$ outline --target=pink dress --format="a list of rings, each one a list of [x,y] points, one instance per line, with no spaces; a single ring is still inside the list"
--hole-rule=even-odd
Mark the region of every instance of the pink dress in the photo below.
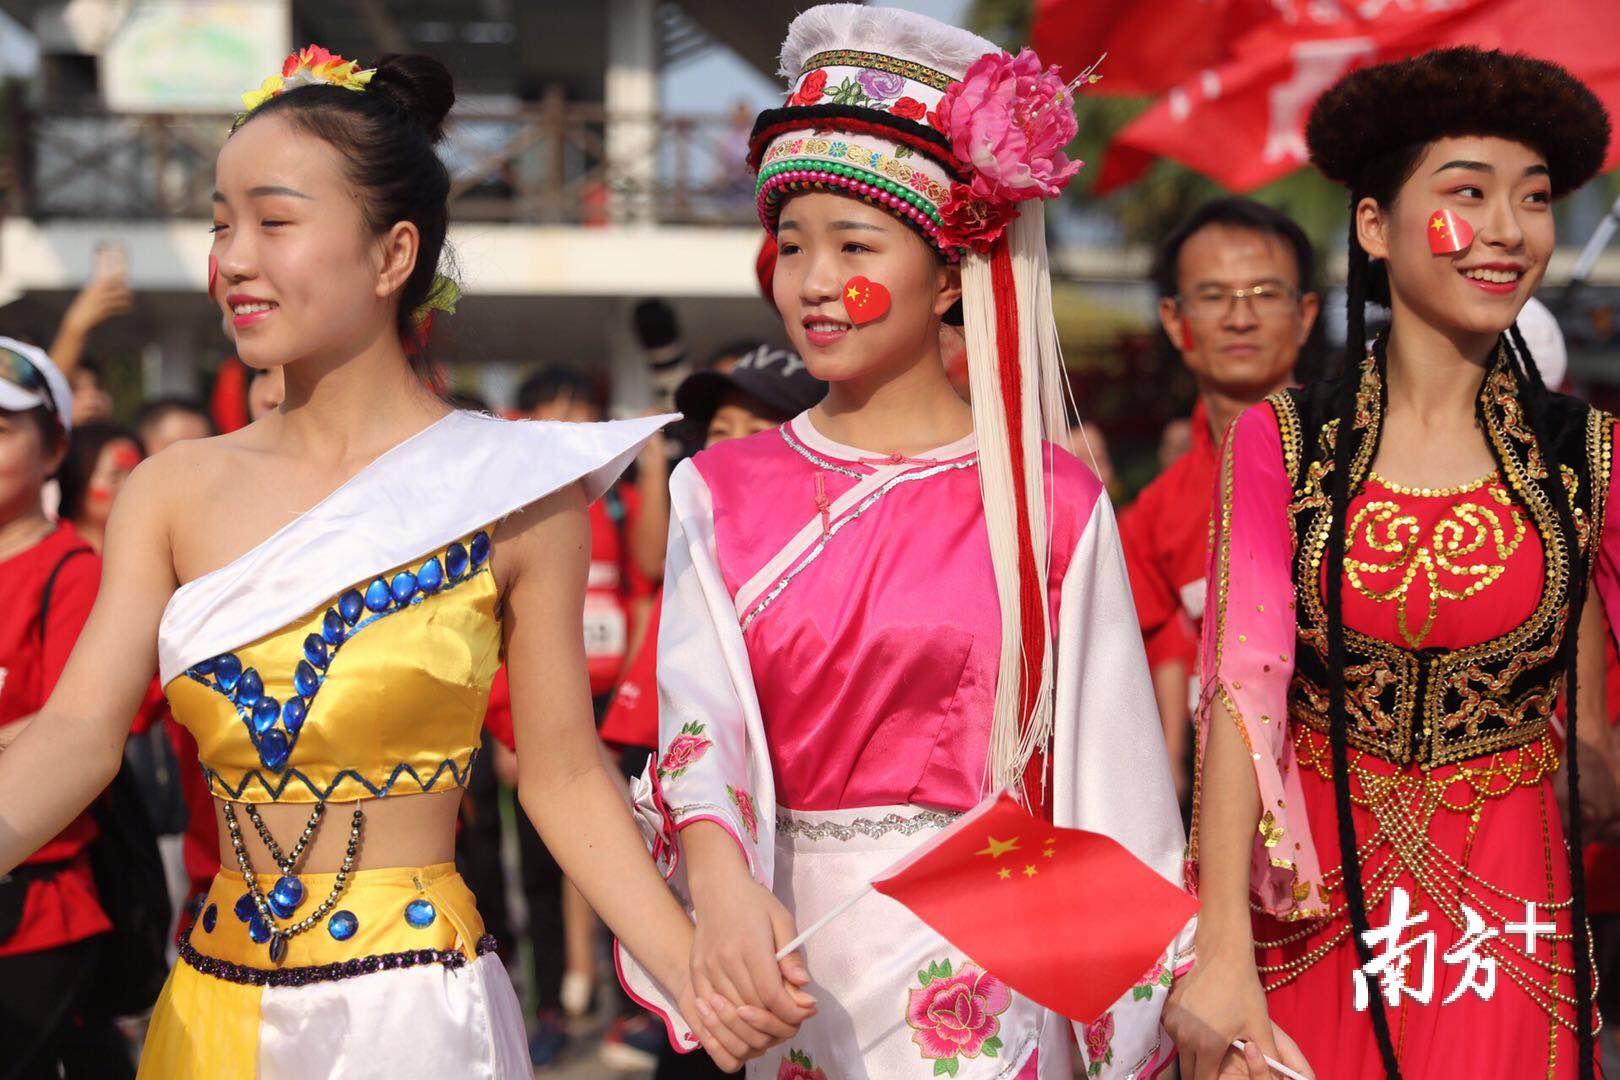
[[[1388,927],[1401,893],[1417,923],[1389,943],[1404,949],[1403,989],[1384,990],[1391,1030],[1404,1076],[1575,1076],[1569,868],[1552,780],[1561,758],[1550,724],[1555,686],[1520,703],[1496,747],[1442,761],[1398,761],[1351,741],[1350,762],[1354,817],[1371,928]],[[1199,716],[1202,747],[1216,698],[1224,700],[1253,756],[1263,809],[1252,858],[1256,955],[1272,1019],[1293,1037],[1321,1080],[1384,1076],[1370,1021],[1358,1005],[1358,971],[1342,889],[1331,760],[1319,687],[1295,679],[1295,655],[1310,646],[1295,608],[1325,594],[1325,576],[1310,596],[1296,589],[1294,517],[1312,498],[1290,474],[1313,431],[1286,445],[1278,420],[1283,403],[1253,407],[1232,426],[1224,453],[1212,556],[1204,657],[1205,689]],[[1548,578],[1543,535],[1507,477],[1499,472],[1451,490],[1407,489],[1369,472],[1348,508],[1343,608],[1346,630],[1417,656],[1469,656],[1535,622]],[[1424,741],[1442,726],[1464,739],[1502,704],[1487,681],[1470,681],[1473,698],[1455,711],[1418,709]],[[1612,618],[1619,597],[1620,518],[1611,500],[1603,520],[1594,579]],[[1429,701],[1394,662],[1356,687]],[[1594,414],[1590,440],[1605,473],[1614,435],[1606,418]],[[1557,936],[1528,941],[1515,926],[1542,921]],[[1353,725],[1394,714],[1352,702]]]
[[[983,797],[1000,642],[1000,622],[972,437],[911,459],[882,459],[826,440],[804,415],[775,431],[714,447],[672,476],[673,523],[659,651],[661,753],[644,786],[652,841],[682,889],[675,832],[698,820],[714,821],[735,837],[760,881],[775,891],[803,929]],[[790,1045],[750,1066],[750,1076],[1069,1077],[1069,1023],[1008,989],[890,899],[873,894],[808,941],[807,956],[821,1010]],[[1054,448],[1050,468],[1050,607],[1055,637],[1057,718],[1046,793],[1057,823],[1109,833],[1174,881],[1183,841],[1110,506],[1096,478],[1072,456]],[[1174,945],[1137,989],[1079,1035],[1089,1076],[1152,1075],[1171,1057],[1158,1020],[1176,958]],[[650,989],[627,972],[630,987],[651,1001]]]

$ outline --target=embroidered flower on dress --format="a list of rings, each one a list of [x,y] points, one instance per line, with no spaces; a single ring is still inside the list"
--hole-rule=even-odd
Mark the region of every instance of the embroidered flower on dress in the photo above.
[[[928,969],[919,972],[920,988],[908,991],[907,1024],[915,1030],[911,1040],[918,1046],[924,1059],[935,1060],[934,1075],[957,1075],[960,1057],[996,1057],[1003,1044],[999,1038],[1000,1016],[1011,1005],[1012,993],[1003,981],[967,962],[954,974],[949,959],[930,963]]]
[[[1132,989],[1132,1001],[1152,999],[1156,987],[1170,988],[1173,982],[1171,973],[1161,960],[1154,965]]]
[[[738,811],[747,832],[751,840],[757,843],[758,839],[758,833],[757,820],[754,806],[751,796],[745,791],[727,785],[727,790]]]
[[[1088,1064],[1087,1076],[1097,1076],[1105,1066],[1112,1063],[1113,1055],[1111,1044],[1114,1033],[1114,1019],[1111,1010],[1094,1022],[1085,1026],[1083,1033],[1083,1038]]]
[[[790,1049],[788,1056],[781,1061],[776,1080],[827,1080],[826,1074],[820,1068],[816,1068],[808,1054],[796,1049]]]
[[[971,185],[975,195],[988,200],[1017,202],[1029,199],[1056,197],[1082,165],[1068,159],[1062,150],[1077,134],[1077,123],[1064,81],[1055,66],[1043,69],[1035,52],[1023,48],[1015,58],[1003,52],[987,54],[974,62],[961,81],[949,85],[938,107],[938,127],[951,143],[955,156],[972,169]]]
[[[672,740],[659,762],[658,769],[660,776],[667,780],[678,778],[685,770],[702,758],[713,745],[712,740],[704,735],[705,725],[698,722],[690,722],[682,726],[678,735]]]
[[[874,103],[886,102],[899,96],[905,87],[905,79],[897,74],[871,69],[863,69],[856,78],[865,92]]]
[[[825,70],[817,69],[805,76],[798,89],[788,98],[787,106],[808,106],[817,104],[824,95],[828,75]]]

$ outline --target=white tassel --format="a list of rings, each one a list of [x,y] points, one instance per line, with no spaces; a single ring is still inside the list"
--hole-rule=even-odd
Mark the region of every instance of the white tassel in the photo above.
[[[1001,50],[991,42],[969,32],[913,12],[891,8],[875,8],[857,4],[827,4],[811,8],[794,18],[780,52],[780,73],[791,85],[798,79],[805,61],[818,53],[832,50],[859,49],[914,62],[958,79],[984,54]]]
[[[1050,553],[1048,518],[1048,442],[1066,431],[1061,357],[1052,312],[1044,233],[1044,213],[1039,203],[1026,201],[1008,233],[1019,325],[1019,360],[1024,406],[1021,418],[1027,502],[1045,633],[1042,657],[1025,657],[1022,644],[1015,496],[1009,437],[998,368],[996,299],[988,256],[965,254],[962,267],[965,332],[975,428],[978,436],[981,488],[1002,621],[1000,665],[985,782],[986,790],[1008,787],[1023,794],[1024,770],[1035,754],[1048,748],[1053,722],[1053,653],[1046,600]],[[1026,723],[1020,714],[1022,701],[1020,672],[1031,678],[1038,662],[1042,671],[1033,714]]]

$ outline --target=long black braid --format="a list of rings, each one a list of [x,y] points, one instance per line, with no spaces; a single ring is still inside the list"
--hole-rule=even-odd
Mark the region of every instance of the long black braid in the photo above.
[[[1572,586],[1561,648],[1565,674],[1566,723],[1565,752],[1567,764],[1569,823],[1567,842],[1571,879],[1574,961],[1575,1018],[1580,1078],[1589,1080],[1594,1076],[1595,1036],[1592,1020],[1594,991],[1587,920],[1583,832],[1579,795],[1579,758],[1577,738],[1578,640],[1587,587],[1588,556],[1581,551],[1570,497],[1554,449],[1555,445],[1547,426],[1551,394],[1516,323],[1510,328],[1509,337],[1518,361],[1525,409],[1556,497],[1555,508],[1571,563]],[[1602,523],[1589,520],[1589,528],[1598,529]]]
[[[1349,778],[1345,635],[1342,594],[1348,508],[1351,497],[1350,475],[1357,438],[1353,430],[1365,347],[1365,310],[1372,267],[1356,233],[1355,207],[1360,197],[1352,196],[1347,285],[1347,334],[1345,359],[1336,394],[1337,429],[1331,485],[1331,516],[1327,544],[1327,596],[1329,691],[1329,731],[1342,877],[1354,948],[1363,971],[1373,962],[1366,936],[1370,930],[1356,836]],[[1387,1077],[1398,1080],[1400,1071],[1380,986],[1369,987],[1369,1013]]]
[[[1331,516],[1327,544],[1327,597],[1329,688],[1329,730],[1342,876],[1354,947],[1363,969],[1373,960],[1365,938],[1369,925],[1354,822],[1348,765],[1349,750],[1342,564],[1345,556],[1351,473],[1358,441],[1354,429],[1366,338],[1365,306],[1369,298],[1388,301],[1388,284],[1382,267],[1374,267],[1356,235],[1355,208],[1363,195],[1352,194],[1347,283],[1347,336],[1344,367],[1335,394],[1335,412],[1338,422],[1331,487]],[[1507,334],[1517,361],[1520,400],[1556,496],[1555,511],[1571,562],[1572,586],[1561,651],[1565,670],[1566,722],[1570,823],[1568,839],[1574,937],[1574,979],[1579,1076],[1585,1080],[1594,1078],[1593,982],[1586,915],[1582,828],[1580,817],[1577,734],[1578,639],[1586,592],[1588,561],[1581,548],[1569,491],[1564,483],[1556,447],[1548,426],[1552,397],[1516,324]],[[1369,989],[1369,1013],[1388,1080],[1399,1080],[1400,1068],[1379,987]],[[1415,152],[1377,163],[1368,173],[1376,199],[1385,206],[1416,159]]]

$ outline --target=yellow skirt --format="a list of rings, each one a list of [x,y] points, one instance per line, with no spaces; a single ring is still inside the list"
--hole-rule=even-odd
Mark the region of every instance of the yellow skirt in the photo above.
[[[252,939],[245,882],[239,872],[219,872],[155,1008],[140,1065],[139,1080],[225,1077],[375,1077],[449,1075],[492,1078],[531,1077],[521,1007],[477,912],[474,898],[452,865],[355,871],[331,912],[319,924],[289,939],[283,964],[271,964],[267,943]],[[302,918],[330,893],[335,874],[301,874],[305,895],[293,919]]]

